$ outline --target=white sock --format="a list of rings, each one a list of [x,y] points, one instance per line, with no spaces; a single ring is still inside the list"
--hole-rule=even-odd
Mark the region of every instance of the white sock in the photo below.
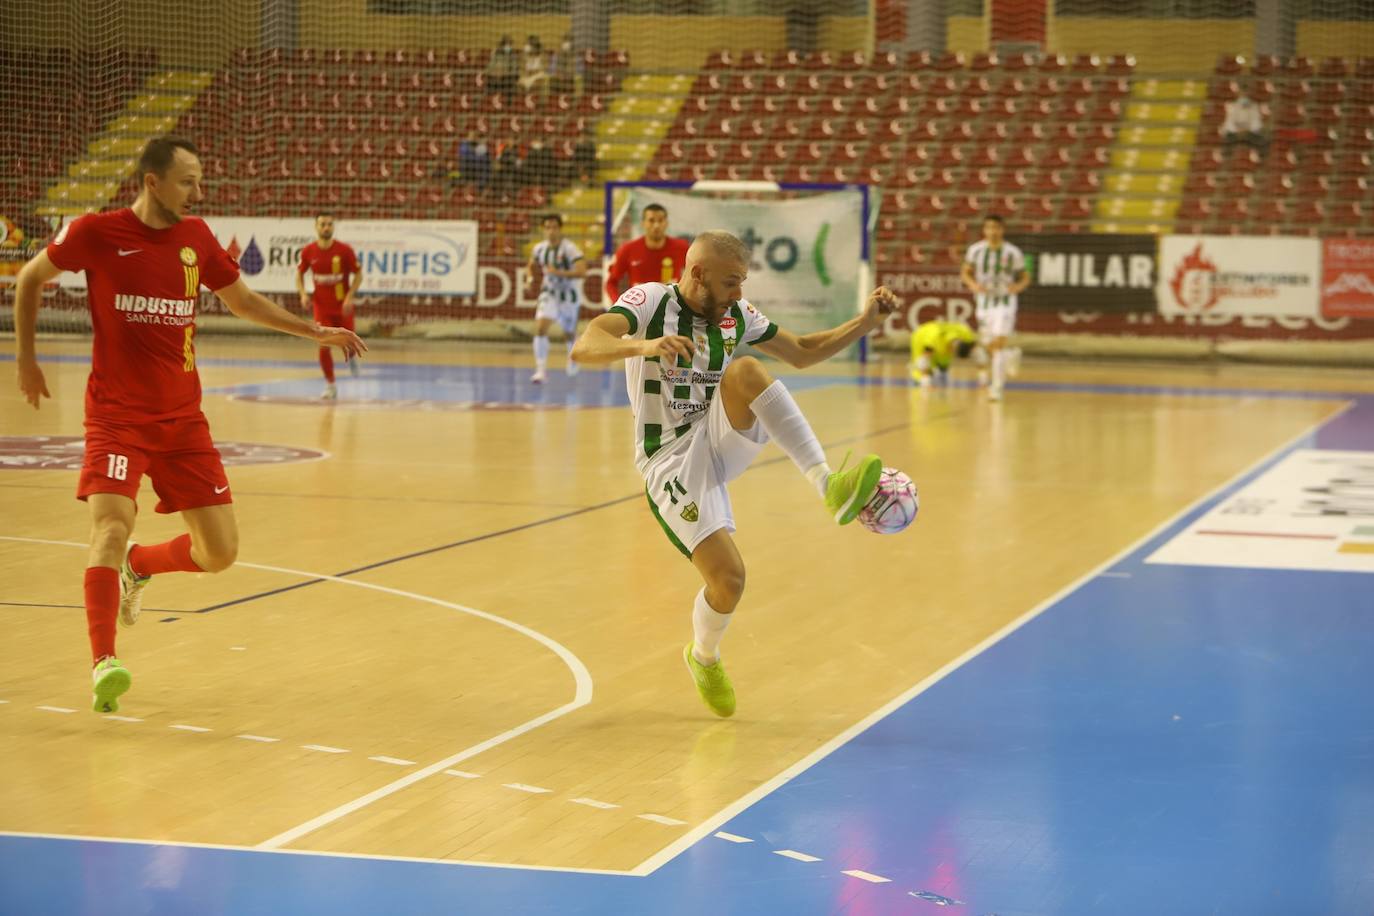
[[[550,341],[548,336],[535,336],[533,339],[533,349],[537,367],[541,371],[546,368],[548,357],[550,350]]]
[[[694,632],[693,655],[700,664],[707,665],[713,664],[719,660],[719,644],[730,621],[732,614],[720,614],[712,608],[706,598],[705,587],[696,596],[693,614],[693,628]]]
[[[825,478],[831,473],[825,462],[824,452],[808,423],[785,386],[776,380],[751,402],[750,408],[771,438],[781,447],[807,479],[813,482],[823,497],[825,492]]]
[[[1003,387],[1005,376],[1007,354],[1005,349],[1000,349],[992,355],[991,378],[991,383],[993,387],[999,388]]]

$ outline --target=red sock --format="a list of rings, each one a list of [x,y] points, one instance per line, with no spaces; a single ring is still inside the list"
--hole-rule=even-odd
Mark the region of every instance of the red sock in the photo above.
[[[191,538],[189,534],[184,534],[167,542],[154,545],[136,545],[131,549],[129,557],[131,567],[138,576],[147,576],[170,572],[203,572],[191,557]]]
[[[330,349],[326,347],[319,348],[319,362],[327,381],[333,385],[335,379],[332,354]]]
[[[115,656],[116,620],[120,597],[119,575],[117,570],[106,567],[90,567],[85,570],[84,591],[89,635],[94,663],[107,656]]]

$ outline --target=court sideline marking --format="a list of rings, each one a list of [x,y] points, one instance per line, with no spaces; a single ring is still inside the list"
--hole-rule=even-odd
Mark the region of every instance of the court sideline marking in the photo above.
[[[506,627],[539,643],[559,657],[574,675],[575,695],[571,701],[488,739],[395,780],[257,844],[257,848],[276,849],[460,762],[498,746],[589,704],[593,695],[592,677],[583,662],[562,644],[529,627],[484,611],[429,596],[372,583],[270,565],[240,562],[240,566],[359,587],[440,606]],[[75,542],[0,535],[1,540],[87,548],[88,544]]]
[[[1277,460],[1319,429],[1352,409],[1357,402],[1350,400],[1330,415],[1310,425],[1242,470],[1169,517],[1122,550],[1067,585],[865,717],[838,734],[809,754],[698,825],[632,869],[631,874],[648,876],[706,837],[712,835],[729,821],[763,798],[792,780],[877,723],[1031,621],[1189,515]]]

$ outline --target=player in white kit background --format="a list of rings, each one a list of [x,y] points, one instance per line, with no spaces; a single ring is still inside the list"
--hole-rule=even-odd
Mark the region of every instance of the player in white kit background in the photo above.
[[[569,354],[573,348],[579,315],[583,299],[582,284],[587,272],[587,263],[579,247],[563,237],[563,219],[557,214],[548,214],[540,221],[545,239],[535,245],[526,268],[529,283],[533,284],[538,276],[540,284],[533,349],[537,368],[530,380],[537,384],[546,380],[550,343],[548,335],[550,327],[556,322],[562,328]],[[569,358],[566,370],[569,377],[577,373],[577,365]]]
[[[732,536],[735,528],[727,485],[742,473],[771,438],[789,456],[837,523],[844,525],[856,519],[878,487],[883,465],[877,455],[866,455],[854,469],[832,472],[815,434],[786,387],[754,357],[733,355],[745,343],[796,368],[813,365],[840,353],[880,325],[899,306],[896,297],[884,287],[872,291],[862,314],[832,329],[799,336],[780,328],[742,297],[749,266],[750,248],[728,232],[701,232],[689,248],[682,278],[678,284],[644,283],[625,291],[608,312],[593,319],[573,350],[572,358],[593,366],[624,358],[635,423],[635,463],[645,481],[649,507],[669,542],[695,566],[705,584],[696,597],[692,616],[694,637],[682,653],[704,703],[720,717],[735,712],[735,691],[720,662],[718,646],[744,590],[745,568]]]
[[[1015,327],[1018,295],[1031,284],[1023,253],[1017,246],[1005,240],[1005,223],[999,215],[989,215],[984,219],[982,227],[983,238],[968,248],[961,269],[961,278],[965,286],[975,294],[977,323],[980,340],[990,356],[991,368],[989,400],[1000,400],[1006,377],[1015,373],[1020,352],[1008,349],[1007,342]]]

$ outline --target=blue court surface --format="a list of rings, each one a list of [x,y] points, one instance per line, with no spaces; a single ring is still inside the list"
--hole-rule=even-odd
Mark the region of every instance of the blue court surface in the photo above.
[[[1171,564],[1146,560],[1202,516],[1300,450],[1374,453],[1374,398],[1352,396],[1352,408],[1270,457],[923,685],[917,685],[832,746],[631,874],[597,874],[68,838],[0,835],[0,914],[452,913],[457,914],[979,914],[1374,914],[1374,579],[1368,573]],[[341,385],[341,397],[494,404],[624,404],[620,374],[591,372],[529,391],[520,370],[386,367]],[[319,386],[313,379],[241,387],[236,394],[309,398]],[[1059,390],[1130,394],[1173,389],[1054,386]],[[806,385],[855,382],[817,376]]]

